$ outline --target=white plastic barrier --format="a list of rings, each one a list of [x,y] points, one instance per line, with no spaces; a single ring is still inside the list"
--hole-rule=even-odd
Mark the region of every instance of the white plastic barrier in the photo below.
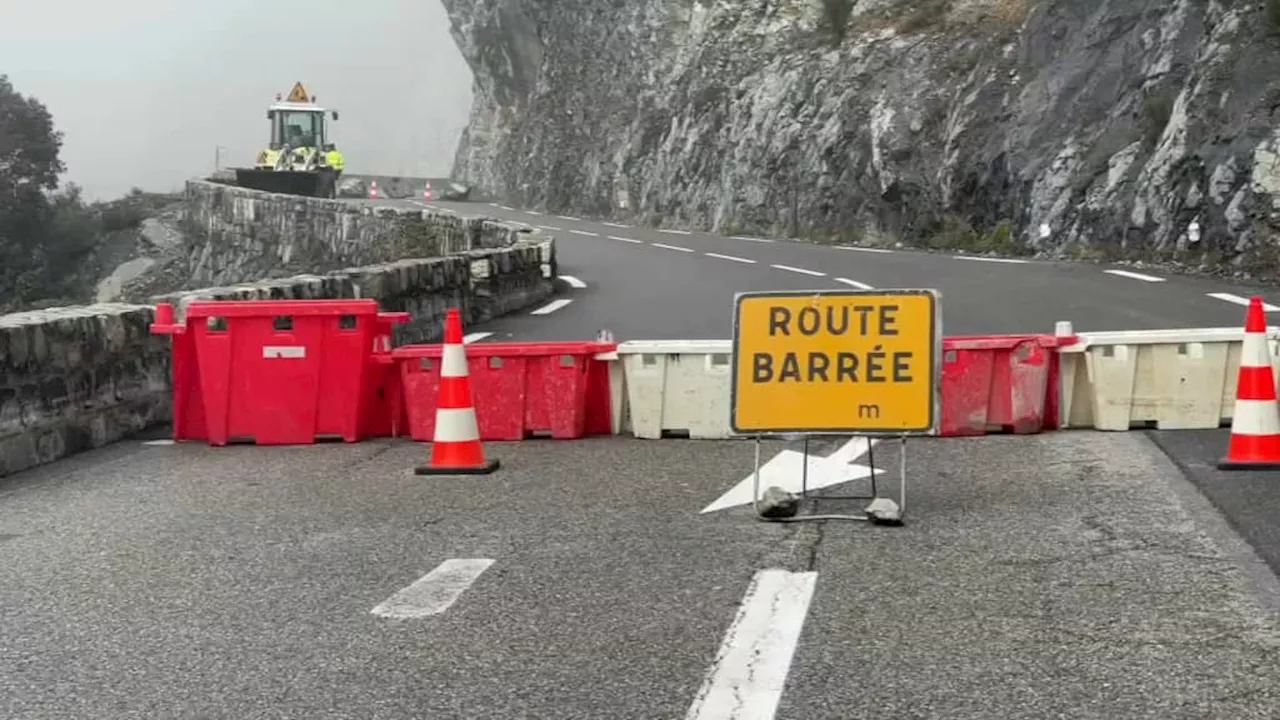
[[[1199,329],[1078,333],[1079,343],[1061,348],[1060,416],[1063,427],[1121,431],[1150,426],[1160,429],[1213,429],[1230,422],[1234,410],[1236,383],[1243,337],[1242,327]],[[1275,369],[1280,329],[1268,328],[1269,344]]]
[[[689,341],[636,341],[620,343],[617,349],[617,360],[611,364],[611,389],[614,433],[630,432],[637,438],[657,439],[666,436],[686,436],[692,439],[721,439],[735,437],[730,428],[731,352],[731,340],[693,340]]]

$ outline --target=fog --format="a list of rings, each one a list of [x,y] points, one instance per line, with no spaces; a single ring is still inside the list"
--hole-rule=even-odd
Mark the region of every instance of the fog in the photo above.
[[[64,137],[62,156],[68,170],[63,180],[82,184],[89,199],[114,198],[135,186],[160,191],[180,189],[185,179],[212,171],[217,161],[224,167],[248,164],[270,137],[265,111],[278,92],[286,95],[295,81],[302,81],[321,106],[340,111],[340,120],[331,126],[331,136],[345,156],[348,172],[414,175],[447,175],[459,133],[464,128],[471,100],[471,73],[449,35],[448,19],[439,0],[364,0],[360,2],[281,0],[43,0],[0,0],[0,69],[22,94],[34,95],[47,105]]]

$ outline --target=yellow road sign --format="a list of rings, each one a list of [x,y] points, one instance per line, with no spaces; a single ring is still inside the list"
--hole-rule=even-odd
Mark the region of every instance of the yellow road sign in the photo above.
[[[936,290],[908,290],[777,292],[740,293],[735,299],[731,428],[742,434],[803,433],[933,434],[938,420],[941,337],[940,300]]]
[[[308,93],[301,82],[296,82],[289,94],[287,98],[287,102],[293,102],[304,103],[309,102]]]

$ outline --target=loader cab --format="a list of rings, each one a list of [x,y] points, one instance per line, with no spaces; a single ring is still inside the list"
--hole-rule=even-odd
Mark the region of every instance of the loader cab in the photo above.
[[[287,144],[294,149],[302,147],[315,148],[324,147],[328,142],[326,110],[316,105],[314,96],[308,96],[302,85],[297,83],[286,100],[277,96],[277,102],[269,107],[267,115],[271,125],[270,149],[279,150]],[[332,111],[331,116],[335,122],[338,118],[338,111]]]

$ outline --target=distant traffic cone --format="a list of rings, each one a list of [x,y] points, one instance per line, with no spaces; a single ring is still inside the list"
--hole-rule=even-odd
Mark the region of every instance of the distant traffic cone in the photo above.
[[[499,461],[495,459],[485,461],[473,402],[460,316],[457,308],[450,308],[446,315],[435,429],[428,465],[416,468],[414,473],[421,475],[487,474],[499,468]]]
[[[1218,468],[1224,470],[1280,469],[1280,405],[1277,401],[1276,385],[1267,340],[1266,321],[1261,297],[1254,296],[1249,301],[1237,383],[1236,399],[1229,444],[1225,458],[1218,462]]]
[[[369,199],[377,199],[378,195],[378,189],[376,179],[375,181],[371,181],[369,189]]]
[[[431,183],[427,180],[425,187],[423,196],[425,201],[432,201],[432,192]]]

